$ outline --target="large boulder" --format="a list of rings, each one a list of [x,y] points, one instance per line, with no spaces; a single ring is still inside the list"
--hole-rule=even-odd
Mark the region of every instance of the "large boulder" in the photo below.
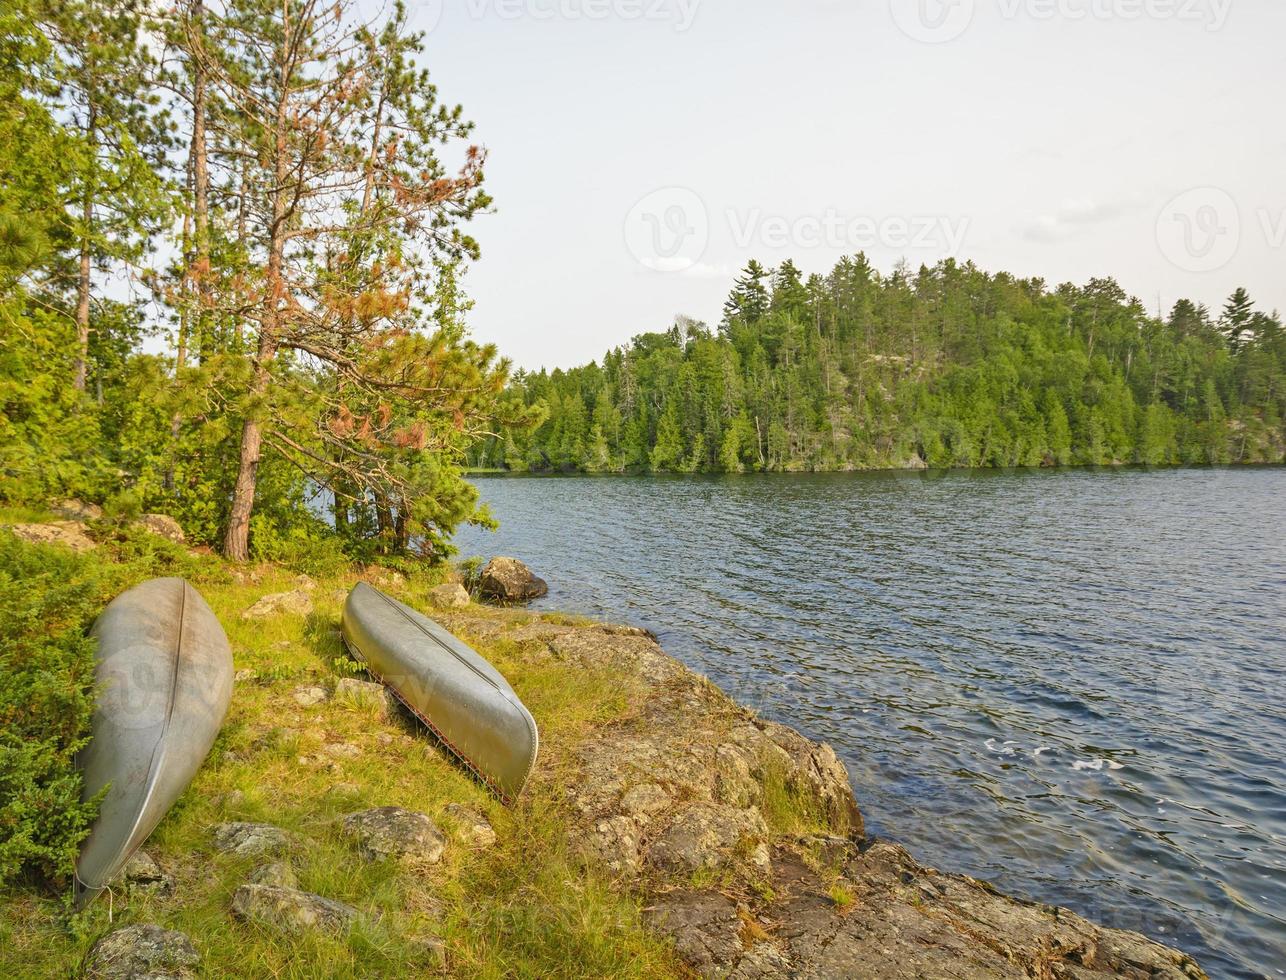
[[[369,861],[393,859],[409,863],[435,864],[441,859],[445,846],[445,838],[436,825],[427,815],[392,806],[387,806],[351,814],[343,818],[341,825],[343,832],[356,841],[360,853]]]
[[[353,922],[357,915],[357,910],[343,903],[292,888],[265,884],[246,884],[237,888],[232,897],[231,910],[238,918],[286,933],[297,933],[313,929],[332,932],[341,932]]]
[[[176,520],[166,515],[158,514],[144,514],[138,519],[137,523],[150,532],[179,544],[185,543],[185,535],[181,527]]]
[[[282,614],[307,615],[313,611],[313,602],[308,592],[301,588],[290,592],[266,595],[242,613],[242,618],[248,620],[268,619]]]
[[[527,566],[518,559],[507,557],[495,557],[482,569],[479,588],[483,597],[494,602],[507,603],[518,603],[525,602],[547,595],[548,587],[545,581],[535,576]]]
[[[102,980],[185,980],[195,975],[194,968],[199,965],[200,957],[189,938],[182,933],[150,924],[128,926],[110,933],[95,944],[89,955],[86,972],[88,976]]]
[[[96,544],[86,533],[85,525],[77,521],[58,521],[44,524],[26,524],[8,525],[7,529],[17,537],[28,542],[43,544],[61,544],[76,552],[85,552],[95,548]]]

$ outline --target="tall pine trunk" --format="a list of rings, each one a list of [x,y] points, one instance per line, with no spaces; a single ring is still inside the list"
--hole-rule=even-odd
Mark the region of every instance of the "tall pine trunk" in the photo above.
[[[210,181],[206,141],[206,82],[203,57],[197,57],[192,61],[193,101],[193,128],[191,146],[193,174],[197,291],[198,298],[197,335],[197,353],[202,360],[209,355],[211,348],[210,326],[211,302],[211,267],[208,193]],[[202,38],[202,21],[204,10],[202,0],[194,0],[191,9],[192,18],[198,39]]]
[[[91,276],[92,268],[92,235],[94,196],[92,184],[87,184],[82,205],[82,220],[83,224],[79,262],[76,317],[77,335],[77,350],[74,368],[73,388],[83,392],[86,388],[90,323]],[[89,105],[86,132],[91,154],[95,151],[96,111],[92,100]],[[93,164],[91,164],[90,176],[87,180],[92,180]]]
[[[232,561],[243,562],[249,559],[248,537],[257,484],[257,472],[262,450],[262,431],[259,419],[255,416],[271,383],[270,366],[277,352],[280,333],[280,309],[284,291],[283,270],[286,229],[286,193],[289,176],[287,154],[287,126],[288,80],[283,52],[281,88],[274,127],[276,132],[274,168],[275,182],[270,195],[272,218],[268,231],[268,264],[263,312],[259,328],[259,340],[250,392],[250,412],[244,421],[240,445],[239,466],[224,542],[224,555]]]

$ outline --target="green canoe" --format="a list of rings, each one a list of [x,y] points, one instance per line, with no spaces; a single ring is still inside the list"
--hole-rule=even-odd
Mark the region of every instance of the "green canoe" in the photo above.
[[[347,599],[343,615],[343,636],[349,648],[447,747],[507,803],[517,798],[533,769],[538,749],[538,733],[534,719],[502,675],[485,659],[421,613],[364,583],[358,583]]]

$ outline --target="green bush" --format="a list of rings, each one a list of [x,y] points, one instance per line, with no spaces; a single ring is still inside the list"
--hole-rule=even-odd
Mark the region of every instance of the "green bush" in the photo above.
[[[345,554],[343,540],[321,521],[311,516],[299,518],[298,522],[285,526],[264,514],[256,514],[251,520],[251,553],[255,560],[277,563],[296,571],[319,576],[333,575],[350,567],[350,560]]]
[[[94,645],[87,635],[88,628],[110,599],[138,582],[155,577],[181,577],[196,582],[222,581],[228,575],[216,558],[190,554],[185,548],[137,527],[119,524],[109,518],[91,524],[91,532],[100,543],[96,551],[78,555],[60,546],[31,544],[0,530],[0,888],[29,873],[58,881],[71,875],[79,846],[95,816],[97,805],[80,803],[82,783],[74,761],[75,753],[87,742],[93,706]]]
[[[57,547],[28,544],[7,533],[0,533],[0,887],[29,871],[55,878],[69,874],[98,806],[80,803],[81,779],[74,766],[74,754],[85,744],[92,712],[93,644],[85,630],[100,609],[103,590],[109,585],[99,560]]]

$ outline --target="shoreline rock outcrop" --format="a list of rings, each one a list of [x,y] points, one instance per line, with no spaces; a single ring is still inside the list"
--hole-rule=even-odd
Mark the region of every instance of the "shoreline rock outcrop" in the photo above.
[[[644,630],[606,625],[564,625],[533,619],[515,610],[485,614],[446,614],[440,617],[451,631],[486,642],[508,641],[533,657],[548,657],[616,675],[629,711],[596,731],[575,750],[575,772],[562,783],[579,821],[568,834],[642,900],[648,924],[672,939],[680,955],[699,976],[714,978],[839,980],[937,977],[1072,980],[1119,977],[1155,980],[1206,980],[1193,959],[1138,934],[1100,927],[1067,910],[1007,897],[981,881],[921,866],[901,845],[867,837],[845,768],[832,749],[785,726],[759,718],[672,658]]]

